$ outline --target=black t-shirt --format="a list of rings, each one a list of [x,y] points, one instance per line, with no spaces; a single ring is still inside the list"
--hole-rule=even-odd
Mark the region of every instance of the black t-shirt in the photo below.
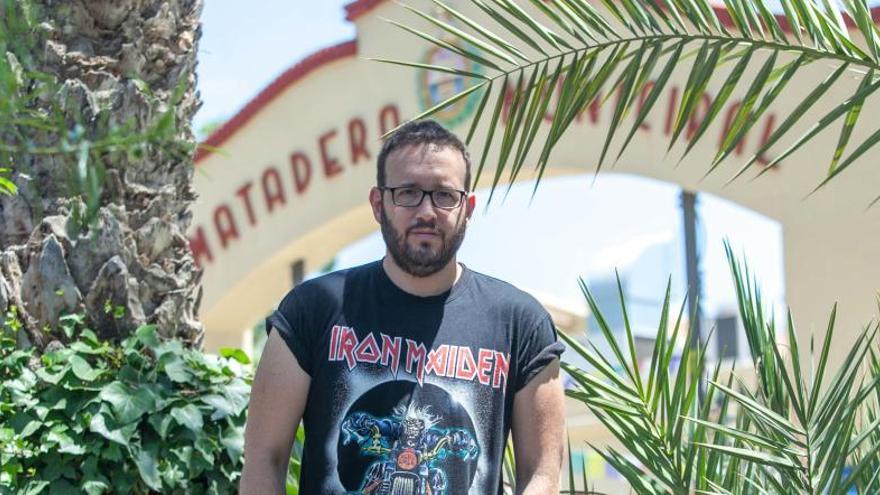
[[[501,462],[511,422],[514,394],[563,352],[550,316],[534,298],[504,282],[465,268],[452,289],[438,296],[420,297],[404,292],[389,279],[379,261],[354,268],[335,272],[304,282],[289,292],[267,321],[267,329],[277,328],[311,381],[303,422],[306,433],[300,483],[301,493],[314,494],[476,494],[501,493]]]

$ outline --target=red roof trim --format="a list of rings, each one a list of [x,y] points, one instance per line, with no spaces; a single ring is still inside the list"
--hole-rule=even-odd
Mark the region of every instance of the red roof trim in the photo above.
[[[345,6],[346,16],[346,20],[350,21],[354,21],[368,12],[375,7],[384,2],[384,0],[357,0],[350,3]]]
[[[347,21],[355,21],[360,17],[364,15],[377,6],[383,3],[386,0],[356,0],[345,6]],[[733,27],[733,23],[726,9],[722,6],[716,6],[715,9],[720,21],[727,27]],[[872,7],[870,12],[875,23],[880,23],[880,7]],[[790,31],[788,24],[785,20],[784,16],[776,15],[783,29]],[[855,25],[848,16],[845,19],[848,26],[852,27]]]
[[[357,40],[351,40],[321,50],[310,55],[283,73],[265,88],[232,118],[226,122],[202,143],[213,148],[219,147],[281,93],[286,89],[322,66],[331,62],[355,55],[357,51]],[[198,147],[193,161],[198,162],[212,153],[209,149]]]

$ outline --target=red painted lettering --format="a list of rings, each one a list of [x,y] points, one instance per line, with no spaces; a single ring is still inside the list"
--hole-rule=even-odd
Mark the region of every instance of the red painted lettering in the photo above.
[[[734,118],[741,108],[742,102],[738,100],[734,102],[729,106],[722,129],[722,131],[719,137],[719,141],[718,146],[720,147],[723,143],[725,139],[732,130]],[[737,155],[742,155],[746,141],[747,135],[745,135],[736,148],[735,153]]]
[[[577,121],[581,122],[584,111],[586,111],[589,117],[590,123],[595,124],[597,123],[600,117],[602,95],[600,91],[594,98],[577,116]]]
[[[505,125],[508,123],[510,115],[512,104],[514,99],[514,95],[517,91],[513,84],[509,83],[504,89],[505,92],[503,100],[503,104],[500,117],[500,121]]]
[[[200,225],[195,231],[195,236],[190,238],[189,239],[189,245],[197,266],[202,267],[201,258],[206,257],[209,262],[213,262],[213,257],[205,236],[203,228]]]
[[[759,147],[758,149],[763,148],[767,143],[774,130],[775,122],[775,114],[768,114]],[[765,166],[771,162],[763,153],[757,157],[758,163]]]
[[[303,152],[298,152],[291,155],[290,158],[291,166],[293,174],[296,192],[301,195],[305,192],[309,185],[312,174],[312,169],[310,160]]]
[[[286,199],[282,185],[280,175],[278,171],[275,167],[269,167],[263,172],[261,180],[263,192],[266,203],[267,211],[271,213],[275,209],[276,205],[282,205],[286,204]]]
[[[221,246],[225,249],[230,241],[238,238],[239,236],[238,230],[234,218],[230,209],[227,205],[223,204],[215,208],[213,217],[216,230],[220,239]]]
[[[370,159],[370,154],[366,147],[366,127],[364,121],[359,118],[353,118],[348,125],[348,130],[350,149],[351,162],[354,166],[361,158],[368,160]]]
[[[643,109],[647,99],[648,95],[655,85],[655,81],[652,80],[646,83],[643,87],[640,93],[636,108],[636,115],[639,115]],[[640,125],[640,130],[651,131],[651,126],[646,122],[648,121],[643,121]]]
[[[548,105],[543,117],[544,122],[548,123],[552,123],[555,117],[558,107],[559,102],[561,98],[562,90],[564,82],[564,78],[560,77],[555,88],[553,89],[556,94],[555,99],[552,103],[548,103]]]
[[[249,223],[252,226],[256,224],[256,219],[253,208],[250,196],[250,190],[252,186],[252,182],[249,181],[242,186],[236,191],[236,195],[243,201],[247,215]]]
[[[320,136],[319,141],[320,154],[325,174],[325,176],[329,178],[337,175],[343,171],[337,159],[331,156],[328,147],[328,142],[337,135],[337,130],[332,130]]]
[[[666,121],[664,129],[664,133],[668,136],[671,134],[677,113],[679,88],[674,86],[671,89]]]
[[[395,104],[388,104],[381,109],[379,117],[379,127],[383,136],[388,132],[400,125],[400,121],[399,110]]]
[[[701,124],[706,117],[712,104],[712,98],[706,93],[704,93],[696,107],[692,113],[687,125],[686,138],[689,142],[694,137]]]

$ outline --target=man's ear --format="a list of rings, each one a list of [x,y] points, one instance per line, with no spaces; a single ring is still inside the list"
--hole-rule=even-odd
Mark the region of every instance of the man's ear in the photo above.
[[[476,204],[476,197],[474,193],[469,193],[465,199],[466,209],[466,219],[470,219],[475,208]]]
[[[382,192],[379,188],[374,186],[370,190],[369,196],[369,200],[374,217],[377,223],[381,222],[382,200]]]

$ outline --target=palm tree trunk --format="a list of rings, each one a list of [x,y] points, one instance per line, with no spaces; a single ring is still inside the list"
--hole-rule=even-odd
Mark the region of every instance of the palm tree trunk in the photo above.
[[[160,333],[198,347],[204,331],[196,316],[201,292],[200,271],[194,263],[185,234],[191,220],[190,203],[194,201],[191,120],[199,105],[194,81],[201,0],[43,0],[36,3],[39,29],[45,36],[33,51],[33,69],[54,79],[51,96],[33,100],[48,113],[62,111],[66,130],[96,139],[128,124],[136,135],[151,130],[169,107],[173,111],[175,140],[186,144],[186,153],[169,153],[166,147],[153,142],[120,151],[91,152],[89,165],[104,173],[92,222],[83,228],[78,219],[87,208],[84,194],[71,188],[69,178],[77,176],[77,154],[21,153],[13,156],[13,179],[20,192],[14,196],[0,196],[0,325],[3,313],[16,315],[24,330],[18,333],[21,344],[42,347],[60,338],[59,318],[66,314],[85,312],[88,326],[104,338],[119,339],[146,323],[156,324]],[[34,136],[35,141],[57,142],[65,136]]]

